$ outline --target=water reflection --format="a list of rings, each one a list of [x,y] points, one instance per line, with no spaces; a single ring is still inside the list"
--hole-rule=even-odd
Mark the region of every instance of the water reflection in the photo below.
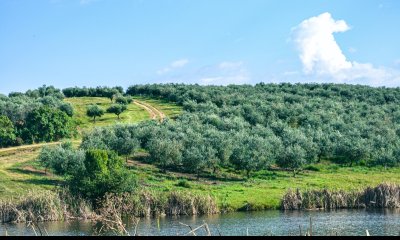
[[[151,218],[147,218],[141,219],[137,229],[137,234],[146,236],[159,235],[184,235],[189,232],[189,228],[181,225],[180,222],[190,225],[194,227],[202,225],[205,220],[207,222],[213,235],[273,235],[299,235],[300,228],[303,235],[310,225],[310,217],[312,220],[313,235],[364,235],[367,228],[372,235],[387,235],[398,236],[400,232],[400,210],[385,210],[348,210],[326,211],[283,211],[247,212],[234,213],[219,215],[195,217],[161,217],[157,219]],[[93,227],[90,222],[78,221],[70,222],[52,222],[42,224],[51,235],[93,235]],[[32,229],[26,228],[26,224],[17,224],[0,225],[0,235],[5,235],[5,226],[9,235],[34,235]],[[134,229],[133,222],[126,220],[127,228],[133,233]],[[197,232],[198,235],[206,235],[205,230],[202,229]]]

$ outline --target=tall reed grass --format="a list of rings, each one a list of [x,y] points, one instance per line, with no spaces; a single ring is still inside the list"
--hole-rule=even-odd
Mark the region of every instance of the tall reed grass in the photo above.
[[[384,183],[374,187],[368,187],[362,190],[345,192],[341,190],[337,191],[331,191],[327,189],[321,190],[310,190],[302,192],[298,189],[294,191],[290,189],[284,196],[281,203],[281,208],[285,210],[314,209],[323,209],[368,208],[400,208],[400,185]]]
[[[128,217],[146,217],[164,215],[170,215],[174,216],[181,215],[206,215],[219,213],[218,207],[215,199],[208,195],[199,195],[188,192],[154,192],[146,190],[141,190],[135,193],[127,194],[109,194],[98,201],[98,208],[94,210],[89,201],[84,200],[78,196],[71,195],[68,190],[63,189],[56,191],[51,191],[31,192],[17,201],[14,200],[0,201],[0,223],[12,222],[49,221],[55,221],[77,219],[93,219],[98,218],[101,213],[99,210],[112,203],[118,210]]]

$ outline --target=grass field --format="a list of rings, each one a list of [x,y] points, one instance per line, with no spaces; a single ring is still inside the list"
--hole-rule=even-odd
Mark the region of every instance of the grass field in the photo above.
[[[311,189],[321,189],[326,188],[330,189],[351,190],[363,189],[367,186],[375,186],[384,182],[388,182],[400,184],[400,168],[394,168],[386,170],[379,168],[356,167],[352,168],[345,167],[341,167],[331,164],[324,164],[318,165],[319,171],[306,171],[293,178],[292,173],[281,171],[262,171],[254,174],[253,178],[247,180],[242,178],[243,175],[232,172],[225,172],[225,177],[216,177],[204,178],[199,181],[196,180],[194,176],[176,173],[170,173],[166,174],[162,173],[154,166],[142,164],[136,164],[134,172],[138,175],[141,182],[151,187],[160,191],[179,190],[189,190],[193,192],[198,192],[210,194],[216,196],[219,202],[220,207],[226,208],[232,210],[242,209],[248,207],[253,210],[272,209],[279,208],[281,199],[289,188]],[[187,181],[190,187],[180,187],[179,184],[184,179]]]
[[[81,130],[90,129],[96,126],[104,126],[111,125],[119,123],[136,123],[150,119],[150,114],[145,109],[138,106],[134,104],[129,104],[127,111],[126,111],[120,115],[120,119],[119,120],[115,114],[106,113],[101,117],[96,119],[96,123],[93,122],[93,119],[86,116],[86,110],[88,105],[94,104],[99,105],[102,109],[106,110],[112,103],[108,98],[92,97],[82,97],[78,98],[68,98],[64,101],[71,103],[74,109],[74,116],[73,118],[79,127],[78,131]],[[164,113],[167,117],[172,118],[178,115],[182,111],[181,107],[171,103],[161,100],[157,100],[145,98],[134,98],[148,104],[149,104],[156,108],[160,111]]]
[[[86,114],[87,106],[94,104],[99,105],[105,112],[108,107],[112,104],[110,100],[106,98],[88,97],[81,97],[79,98],[68,98],[64,101],[71,103],[74,109],[74,114],[73,118],[75,122],[76,122],[80,129],[90,129],[96,126],[103,126],[115,124],[120,123],[135,123],[149,119],[149,113],[144,109],[137,106],[133,104],[129,104],[127,110],[120,115],[120,121],[115,114],[106,113],[101,117],[96,119],[96,123],[94,123],[92,118],[89,118]]]
[[[182,113],[182,107],[181,107],[177,105],[161,99],[154,99],[142,97],[139,97],[135,96],[134,99],[147,103],[151,105],[159,110],[164,113],[167,117],[172,118],[176,117],[177,116],[181,113]]]
[[[294,178],[291,173],[280,171],[263,171],[255,173],[250,180],[244,179],[241,173],[225,170],[216,176],[203,176],[197,181],[195,175],[172,172],[162,173],[157,167],[137,161],[131,161],[131,171],[138,176],[140,184],[156,191],[169,191],[174,190],[195,192],[214,195],[218,200],[220,207],[232,210],[242,209],[248,207],[253,210],[270,209],[278,208],[282,197],[289,188],[312,189],[324,189],[322,188],[349,190],[365,188],[367,186],[375,186],[383,182],[388,182],[400,184],[400,168],[385,169],[381,168],[353,167],[342,167],[326,163],[315,166],[320,171],[305,171]],[[13,197],[15,198],[32,190],[50,189],[63,183],[62,178],[44,172],[44,169],[39,166],[35,159],[39,152],[40,148],[34,148],[21,151],[13,151],[0,153],[0,199]],[[183,180],[187,184],[180,184]]]
[[[40,148],[32,148],[21,150],[4,152],[0,154],[0,199],[9,198],[17,198],[22,194],[26,194],[27,192],[42,189],[50,189],[63,182],[61,178],[48,173],[46,174],[34,160],[39,152]]]

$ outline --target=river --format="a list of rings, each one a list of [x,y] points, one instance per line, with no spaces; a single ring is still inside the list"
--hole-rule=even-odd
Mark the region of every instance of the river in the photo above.
[[[137,229],[138,235],[184,235],[189,232],[189,228],[181,225],[180,222],[196,227],[201,225],[205,222],[209,225],[212,235],[255,235],[259,236],[266,235],[299,235],[301,226],[303,234],[310,227],[310,217],[312,221],[313,235],[343,235],[350,236],[355,235],[362,236],[366,236],[366,229],[371,235],[400,236],[400,210],[338,210],[336,211],[284,211],[241,212],[226,214],[209,216],[191,217],[186,216],[180,217],[162,217],[157,220],[153,218],[145,219],[141,219]],[[93,227],[90,222],[78,221],[71,221],[69,222],[53,222],[40,224],[47,230],[49,235],[93,235]],[[23,235],[35,235],[31,228],[27,228],[25,224],[8,224],[4,225],[0,225],[0,236],[4,236],[6,229],[9,236]],[[196,233],[199,235],[205,235],[205,230],[201,229]],[[133,226],[128,226],[128,231],[134,232]]]

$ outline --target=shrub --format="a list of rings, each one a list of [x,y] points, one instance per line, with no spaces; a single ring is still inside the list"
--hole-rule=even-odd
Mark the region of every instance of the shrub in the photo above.
[[[183,179],[179,181],[176,185],[176,186],[186,188],[191,188],[191,186],[189,182],[185,179]]]
[[[118,157],[116,153],[111,151],[95,149],[86,150],[85,160],[84,161],[85,168],[78,172],[77,172],[69,179],[68,184],[71,191],[84,197],[92,201],[94,204],[108,193],[115,193],[132,192],[136,186],[136,180],[132,174],[124,167],[124,163],[122,159]]]

